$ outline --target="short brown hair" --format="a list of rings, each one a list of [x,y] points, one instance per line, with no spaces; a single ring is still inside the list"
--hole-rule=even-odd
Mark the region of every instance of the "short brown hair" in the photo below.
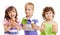
[[[49,11],[52,11],[53,14],[55,14],[54,9],[51,7],[45,7],[43,10],[43,14],[42,15],[45,20],[45,13]],[[54,15],[53,16],[54,18]]]
[[[25,4],[25,9],[27,5],[32,5],[34,10],[34,4],[30,2],[29,2]]]

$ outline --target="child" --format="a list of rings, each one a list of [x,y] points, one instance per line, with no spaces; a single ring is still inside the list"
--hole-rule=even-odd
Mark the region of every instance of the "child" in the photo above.
[[[42,15],[45,21],[43,22],[40,29],[41,33],[40,35],[56,35],[56,34],[58,31],[58,26],[56,22],[54,21],[53,20],[55,13],[53,8],[51,7],[45,7],[43,10],[43,14]]]
[[[37,19],[33,19],[36,17],[33,17],[34,9],[34,4],[29,2],[29,4],[28,2],[25,6],[25,8],[26,18],[25,16],[22,20],[22,23],[25,34],[26,35],[38,35],[36,29],[37,31],[36,24],[38,21]]]
[[[20,23],[17,17],[17,11],[15,7],[11,6],[9,7],[5,10],[5,12],[4,23],[4,27],[5,35],[17,35],[19,30],[20,30]]]

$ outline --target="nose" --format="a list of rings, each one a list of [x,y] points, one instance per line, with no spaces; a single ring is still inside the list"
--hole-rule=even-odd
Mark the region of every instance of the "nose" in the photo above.
[[[12,15],[15,13],[11,12],[11,16]]]
[[[28,10],[25,11],[28,12]]]
[[[47,15],[50,17],[50,14]]]
[[[29,13],[28,9],[27,11],[26,9],[26,13]]]

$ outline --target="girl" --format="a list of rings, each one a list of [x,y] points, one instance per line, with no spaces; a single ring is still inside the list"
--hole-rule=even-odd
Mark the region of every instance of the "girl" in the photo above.
[[[5,11],[4,24],[4,28],[5,34],[10,35],[17,35],[19,30],[20,30],[20,23],[17,17],[17,11],[15,7],[11,6],[9,7],[5,10]]]
[[[56,34],[58,31],[58,26],[56,22],[54,21],[53,20],[55,13],[53,8],[51,7],[45,7],[43,10],[43,14],[42,15],[45,21],[43,22],[40,29],[41,33],[40,35],[56,35]]]

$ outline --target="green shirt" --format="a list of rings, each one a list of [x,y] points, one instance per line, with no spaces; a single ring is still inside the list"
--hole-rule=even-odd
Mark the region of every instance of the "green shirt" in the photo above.
[[[52,31],[52,24],[50,24],[46,22],[44,22],[45,28],[46,29],[42,32],[41,33],[40,35],[56,35],[56,33]]]

